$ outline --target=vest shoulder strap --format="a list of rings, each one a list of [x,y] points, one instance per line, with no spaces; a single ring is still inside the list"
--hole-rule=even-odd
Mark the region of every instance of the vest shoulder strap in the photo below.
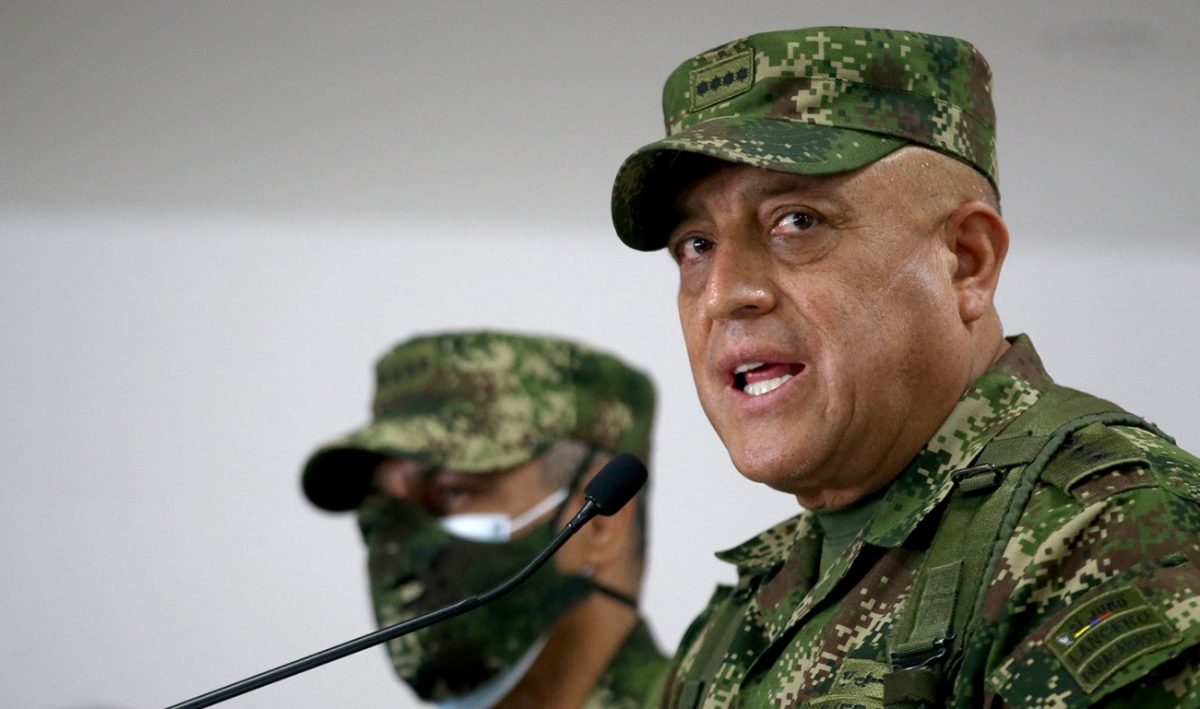
[[[1151,424],[1112,403],[1077,390],[1051,385],[1031,408],[1021,414],[987,444],[970,467],[951,473],[956,485],[946,504],[912,591],[893,626],[890,648],[892,671],[885,679],[884,702],[886,707],[917,707],[937,703],[944,688],[944,669],[955,664],[962,651],[971,620],[978,617],[990,579],[1039,479],[1056,484],[1069,483],[1072,477],[1086,472],[1076,456],[1055,456],[1065,440],[1075,432],[1098,424],[1138,426],[1167,437]]]

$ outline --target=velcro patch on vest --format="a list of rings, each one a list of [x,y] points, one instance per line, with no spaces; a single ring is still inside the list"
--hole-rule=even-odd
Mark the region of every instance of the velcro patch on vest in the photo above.
[[[1055,626],[1044,641],[1086,693],[1091,693],[1115,672],[1145,654],[1180,641],[1182,636],[1157,608],[1153,607],[1135,586],[1126,585],[1095,597],[1071,612]]]
[[[747,91],[753,86],[754,76],[754,50],[747,50],[691,71],[690,78],[691,112],[715,105]]]
[[[884,676],[892,670],[888,664],[869,660],[851,658],[842,662],[838,669],[828,694],[808,702],[806,706],[828,709],[879,709],[883,706],[884,684]]]

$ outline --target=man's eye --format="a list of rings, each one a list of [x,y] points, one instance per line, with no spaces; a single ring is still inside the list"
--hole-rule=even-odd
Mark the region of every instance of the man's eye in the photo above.
[[[810,229],[816,225],[818,220],[815,216],[807,212],[790,212],[782,217],[776,224],[774,231],[778,232],[791,233],[803,231]]]
[[[431,502],[438,514],[451,514],[462,508],[473,497],[474,491],[467,486],[458,484],[434,484],[432,492],[433,499]]]
[[[681,263],[698,258],[709,252],[713,246],[712,242],[704,238],[696,236],[689,236],[681,239],[677,242],[673,250],[673,254],[677,262]]]

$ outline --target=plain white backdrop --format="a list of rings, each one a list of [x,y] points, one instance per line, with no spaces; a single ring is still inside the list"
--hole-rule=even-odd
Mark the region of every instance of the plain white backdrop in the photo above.
[[[608,189],[620,160],[660,131],[657,101],[663,77],[688,55],[756,30],[840,23],[903,27],[965,36],[981,47],[996,72],[1002,192],[1014,242],[998,299],[1007,330],[1030,333],[1056,380],[1099,393],[1153,419],[1195,451],[1200,445],[1195,367],[1200,340],[1197,164],[1196,3],[1015,2],[971,11],[958,2],[624,3],[296,3],[6,2],[0,8],[0,448],[3,457],[0,700],[6,707],[161,707],[373,629],[354,521],[310,509],[299,492],[298,468],[315,445],[366,421],[374,359],[396,341],[418,332],[455,327],[498,327],[565,334],[617,352],[655,375],[660,398],[653,481],[651,563],[643,605],[664,646],[671,648],[716,583],[732,576],[711,554],[798,510],[792,500],[739,478],[695,401],[674,308],[675,270],[667,257],[622,248],[607,222]],[[415,706],[374,649],[230,702],[235,707]]]

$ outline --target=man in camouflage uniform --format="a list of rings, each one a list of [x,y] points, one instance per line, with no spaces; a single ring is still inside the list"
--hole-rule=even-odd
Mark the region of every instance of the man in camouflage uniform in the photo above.
[[[356,509],[367,550],[373,601],[380,626],[391,625],[493,588],[525,566],[583,504],[582,487],[616,452],[628,451],[645,459],[649,453],[654,397],[651,380],[614,357],[568,341],[496,332],[459,332],[420,337],[401,343],[379,360],[372,423],[320,448],[309,459],[301,476],[305,493],[315,505],[331,511]],[[423,699],[445,707],[639,707],[665,673],[666,662],[636,610],[645,550],[645,501],[637,499],[613,516],[592,519],[533,577],[490,604],[388,643],[395,672]]]
[[[737,566],[737,585],[719,587],[680,645],[660,703],[672,707],[1086,706],[1092,704],[1200,707],[1200,462],[1151,425],[1103,400],[1052,383],[1027,337],[1004,338],[993,298],[1009,239],[999,208],[990,71],[983,57],[964,40],[902,31],[827,27],[756,34],[693,57],[669,75],[663,97],[667,137],[632,154],[616,176],[612,205],[615,228],[626,245],[648,251],[666,247],[678,265],[680,315],[698,395],[741,474],[794,496],[807,511],[718,556]]]

